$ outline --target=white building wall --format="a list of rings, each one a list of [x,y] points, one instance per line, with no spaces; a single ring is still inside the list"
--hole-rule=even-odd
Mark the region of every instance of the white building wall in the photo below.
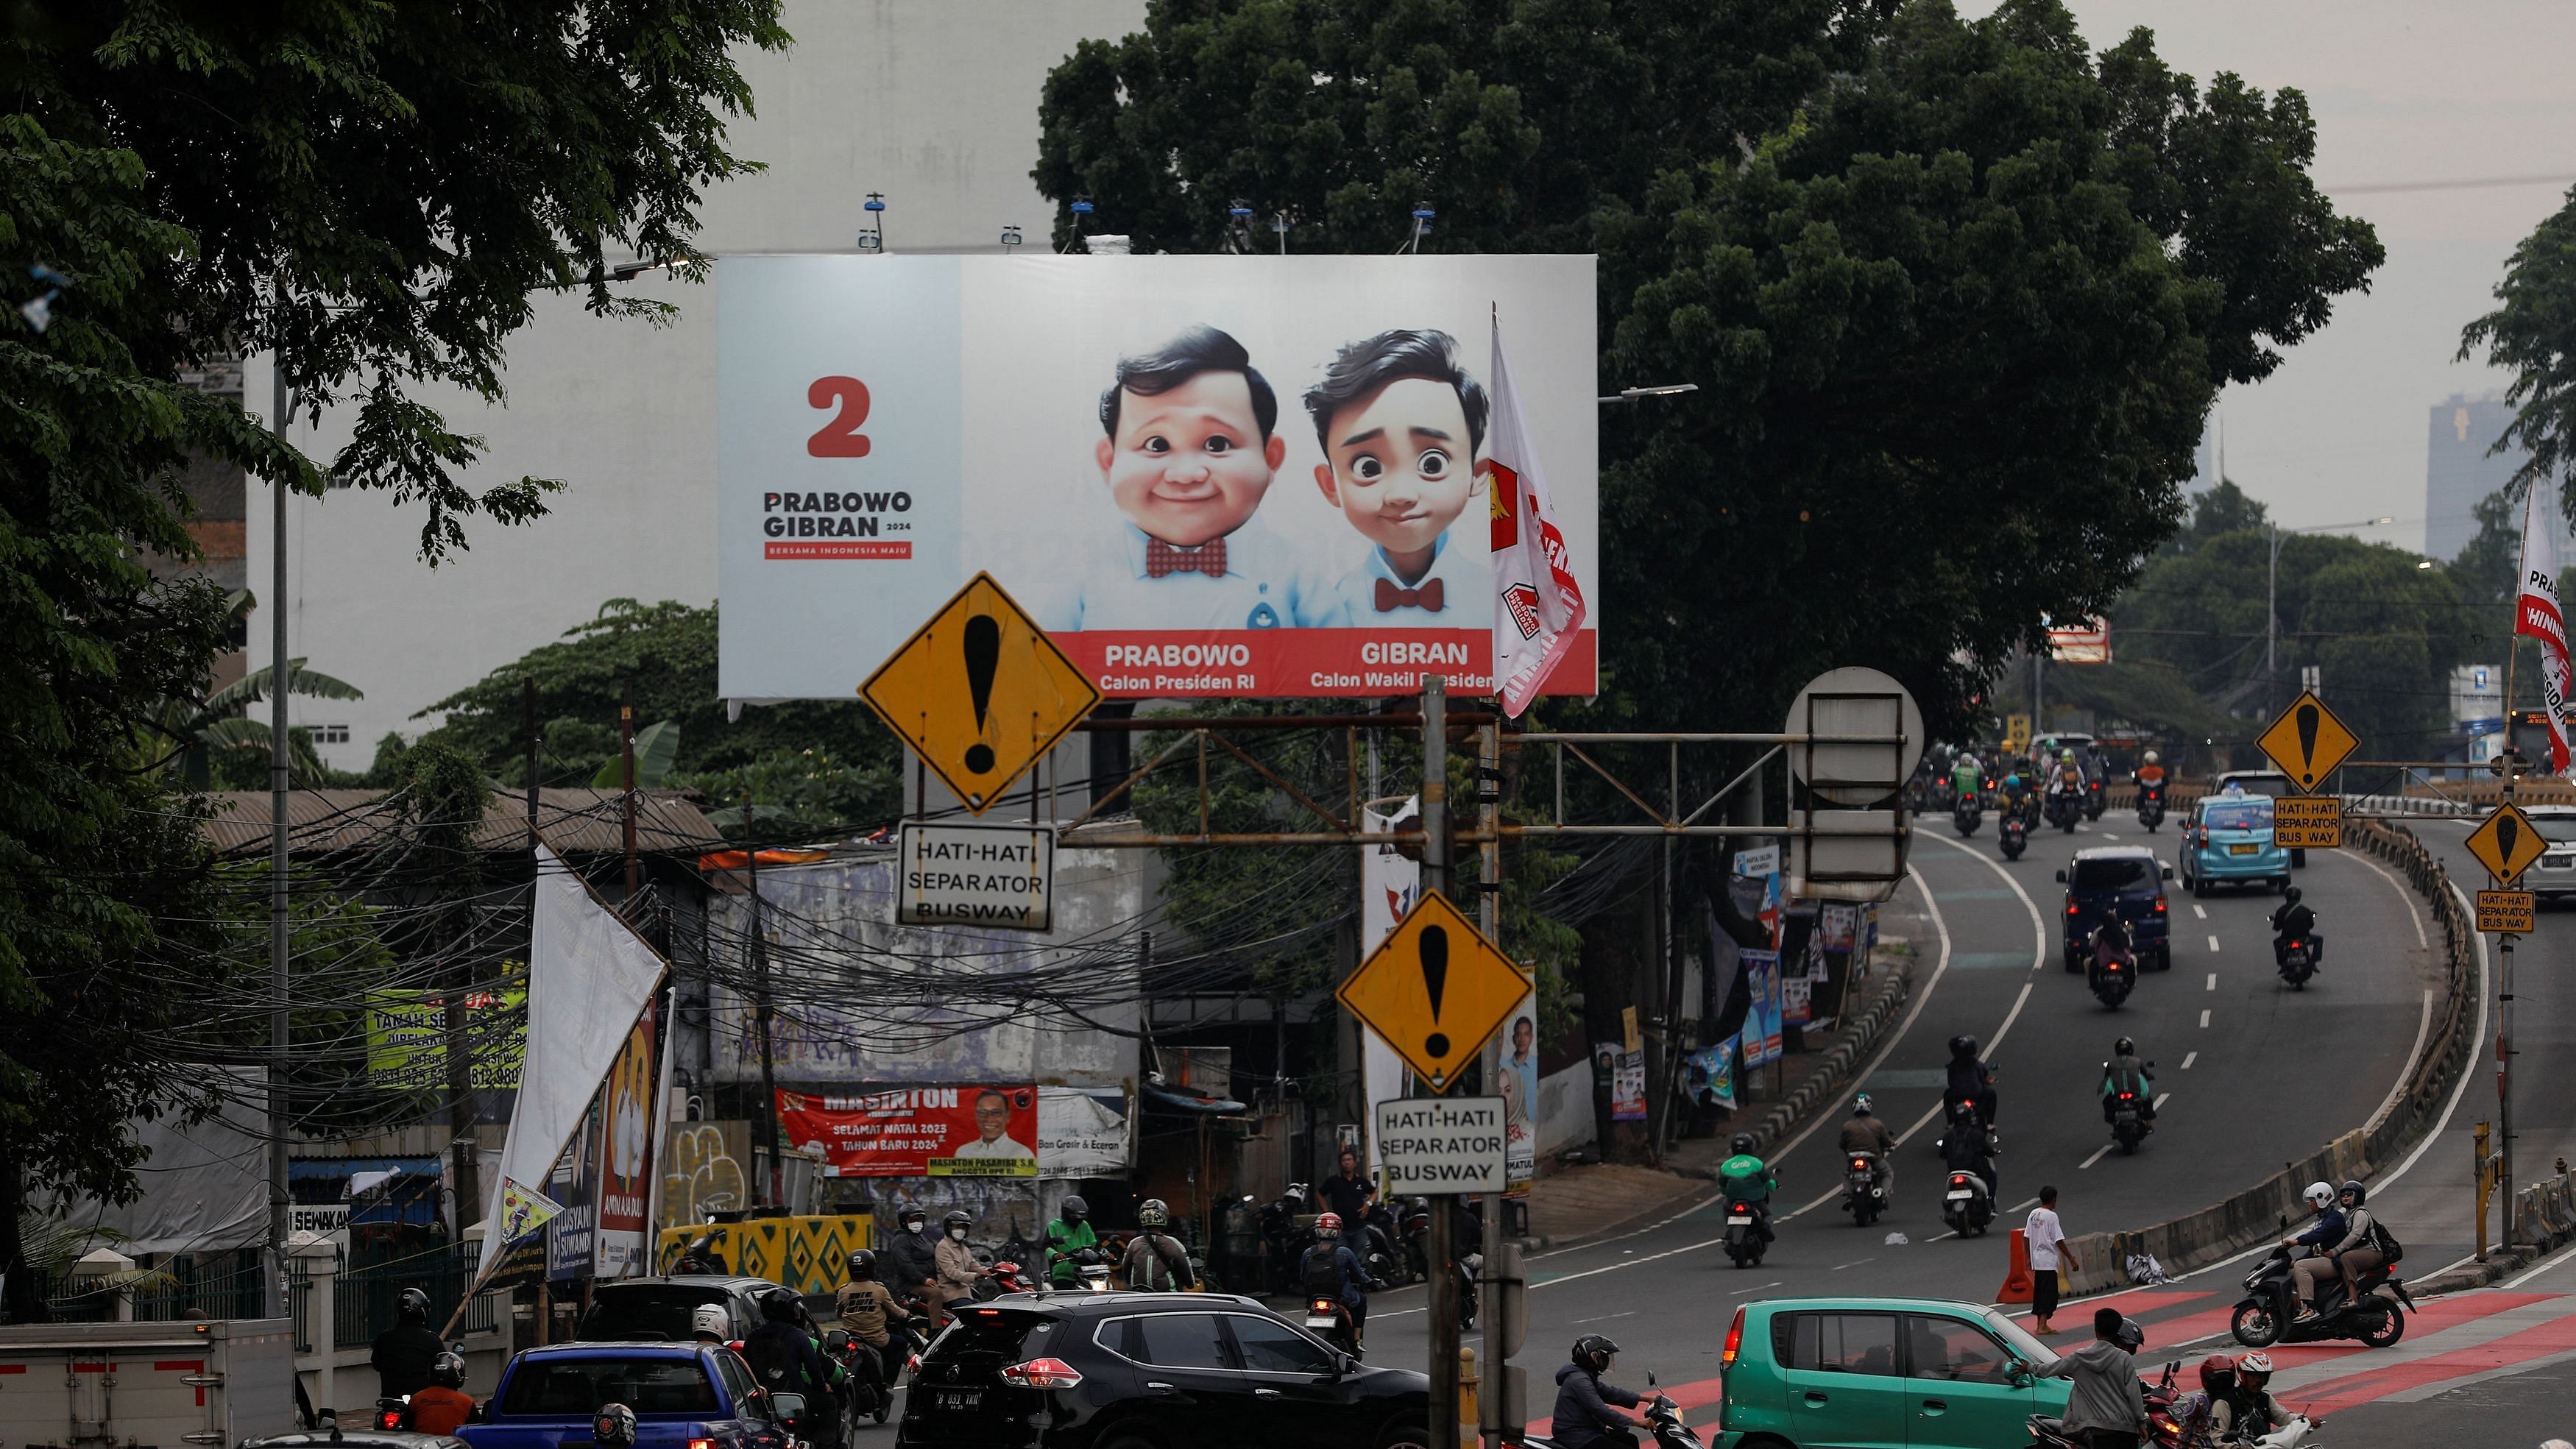
[[[414,735],[431,723],[413,714],[588,618],[610,597],[703,604],[714,600],[714,290],[650,274],[624,286],[682,309],[669,328],[589,317],[576,297],[541,298],[532,324],[511,339],[505,408],[462,397],[440,398],[452,427],[486,439],[485,459],[465,479],[475,489],[528,474],[564,480],[547,519],[514,529],[469,519],[470,549],[432,571],[418,557],[423,510],[357,491],[289,501],[289,653],[366,691],[360,702],[292,701],[298,724],[347,727],[347,741],[318,747],[335,767],[362,768],[386,731]],[[715,188],[702,209],[701,245],[710,252],[850,250],[863,224],[865,193],[883,192],[888,250],[943,251],[995,247],[1003,224],[1020,224],[1033,246],[1045,246],[1053,212],[1028,178],[1038,152],[1037,102],[1044,75],[1084,37],[1115,38],[1141,26],[1145,0],[789,0],[784,23],[797,42],[785,53],[750,53],[742,62],[759,114],[733,123],[736,152],[770,168]],[[271,591],[270,496],[253,480],[249,505],[249,586],[265,601]],[[310,455],[326,459],[348,436],[343,420],[294,433]],[[265,412],[271,372],[256,359],[244,376],[248,405]],[[264,614],[251,626],[251,665],[269,662],[269,622]]]

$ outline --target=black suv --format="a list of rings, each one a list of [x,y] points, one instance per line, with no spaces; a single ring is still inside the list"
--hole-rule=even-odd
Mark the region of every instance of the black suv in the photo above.
[[[1009,1295],[965,1309],[926,1351],[912,1380],[896,1441],[898,1449],[967,1444],[1055,1449],[1168,1449],[1354,1446],[1358,1449],[1417,1449],[1428,1444],[1428,1378],[1420,1372],[1365,1366],[1248,1298],[1218,1294],[1124,1292]]]
[[[724,1306],[733,1324],[728,1337],[739,1341],[764,1322],[757,1296],[780,1285],[762,1279],[731,1275],[684,1275],[603,1281],[596,1285],[592,1306],[580,1321],[573,1338],[582,1341],[649,1341],[688,1343],[694,1338],[693,1311],[703,1303]]]

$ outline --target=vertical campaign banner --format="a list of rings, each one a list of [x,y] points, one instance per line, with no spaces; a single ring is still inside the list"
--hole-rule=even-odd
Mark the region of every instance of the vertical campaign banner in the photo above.
[[[1358,957],[1364,961],[1415,906],[1420,890],[1420,865],[1389,845],[1362,846],[1362,889]],[[1407,1096],[1406,1074],[1402,1061],[1380,1037],[1364,1028],[1359,1031],[1365,1097],[1369,1110],[1366,1120],[1373,1125],[1377,1104]],[[1363,808],[1364,833],[1381,836],[1392,831],[1395,820],[1418,807],[1410,800],[1390,815]],[[1373,1140],[1362,1160],[1373,1174],[1377,1162]]]
[[[946,596],[987,570],[1110,698],[1369,696],[1409,691],[1430,671],[1468,695],[1493,692],[1493,319],[1511,326],[1520,468],[1543,467],[1559,530],[1548,555],[1586,598],[1598,598],[1596,259],[1580,255],[1003,257],[729,256],[717,262],[719,691],[732,698],[846,698]],[[1545,693],[1587,695],[1597,688],[1598,633],[1590,620],[1571,632]]]
[[[1741,1033],[1743,1065],[1749,1069],[1781,1059],[1783,1015],[1779,960],[1776,951],[1745,951],[1740,953],[1748,990],[1748,1009]]]
[[[655,1018],[658,1004],[648,1003],[603,1084],[600,1112],[601,1143],[593,1255],[595,1276],[609,1278],[648,1273],[646,1219],[652,1171],[652,1096],[655,1086]]]

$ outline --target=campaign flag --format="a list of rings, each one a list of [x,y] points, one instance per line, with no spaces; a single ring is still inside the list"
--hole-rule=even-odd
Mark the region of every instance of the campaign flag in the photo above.
[[[1576,643],[1588,611],[1508,367],[1497,318],[1492,335],[1492,420],[1489,432],[1488,488],[1491,520],[1492,581],[1496,590],[1493,636],[1494,677],[1506,714],[1519,717]]]
[[[504,1176],[500,1198],[500,1238],[504,1243],[516,1241],[536,1231],[566,1210],[562,1204],[513,1178]]]
[[[2557,543],[2566,525],[2558,509],[2539,507],[2536,484],[2526,510],[2522,577],[2518,592],[2514,632],[2540,640],[2545,712],[2550,740],[2549,773],[2567,775],[2570,762],[2569,698],[2570,656],[2565,620],[2556,577],[2559,567]]]

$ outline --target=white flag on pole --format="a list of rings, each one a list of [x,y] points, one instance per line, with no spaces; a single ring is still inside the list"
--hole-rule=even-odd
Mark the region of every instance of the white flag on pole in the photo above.
[[[500,1161],[485,1191],[483,1271],[497,1264],[513,1216],[525,1227],[531,1205],[542,1211],[542,1195],[527,1185],[544,1183],[571,1140],[665,971],[664,962],[626,924],[599,904],[574,870],[540,845],[529,963],[526,1046],[516,1099]]]
[[[2518,586],[2514,632],[2540,640],[2544,704],[2550,739],[2549,773],[2567,775],[2570,762],[2570,652],[2558,580],[2560,565],[2557,545],[2567,525],[2560,508],[2540,505],[2541,486],[2535,481],[2526,509],[2522,578]]]
[[[1508,368],[1497,319],[1494,324],[1491,364],[1493,410],[1487,477],[1491,516],[1492,574],[1496,590],[1493,634],[1495,685],[1507,716],[1519,717],[1575,642],[1587,610]]]

